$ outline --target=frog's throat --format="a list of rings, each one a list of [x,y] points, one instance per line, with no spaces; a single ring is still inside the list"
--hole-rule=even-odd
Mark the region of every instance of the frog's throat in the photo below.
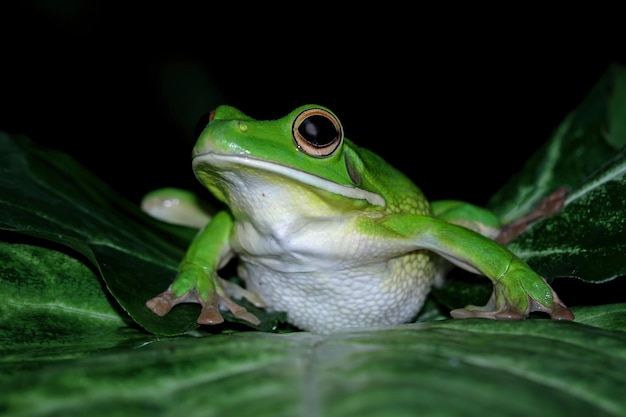
[[[385,200],[378,194],[354,187],[343,185],[303,171],[287,166],[264,160],[244,155],[215,153],[211,152],[194,155],[192,162],[194,171],[204,165],[208,165],[216,167],[220,167],[236,165],[240,165],[273,173],[287,177],[296,180],[301,183],[305,184],[339,195],[349,198],[365,200],[373,205],[385,207]]]

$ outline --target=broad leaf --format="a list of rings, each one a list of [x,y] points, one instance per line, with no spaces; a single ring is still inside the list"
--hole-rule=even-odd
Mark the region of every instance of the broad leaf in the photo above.
[[[103,287],[102,281],[83,263],[75,258],[57,250],[20,243],[0,242],[0,286],[2,290],[3,301],[0,305],[0,332],[2,343],[2,357],[6,360],[13,358],[22,358],[25,349],[45,349],[50,346],[58,347],[63,346],[69,350],[77,344],[77,340],[92,335],[98,335],[107,329],[115,329],[132,324]]]
[[[171,415],[206,416],[226,413],[239,416],[365,416],[411,415],[436,416],[568,415],[621,416],[626,410],[626,398],[621,394],[626,381],[626,303],[575,309],[577,323],[534,320],[519,322],[500,322],[485,320],[448,320],[319,336],[301,332],[282,334],[247,332],[206,337],[158,337],[129,326],[122,313],[104,292],[96,274],[69,253],[22,243],[1,243],[0,248],[0,283],[8,299],[0,307],[0,407],[4,416],[103,415]]]
[[[520,172],[492,197],[488,205],[505,223],[514,220],[532,210],[540,200],[559,188],[567,188],[569,192],[564,206],[560,211],[533,224],[507,246],[550,282],[558,278],[575,278],[589,284],[604,283],[626,275],[626,262],[623,255],[626,251],[625,217],[626,209],[626,176],[626,68],[615,65],[610,67],[581,104],[571,111],[542,148],[537,151]],[[433,294],[440,302],[449,307],[462,305],[470,300],[487,302],[492,285],[484,279],[477,285],[474,278],[457,272],[451,275],[446,289],[434,289]],[[598,290],[592,286],[582,287],[577,283],[557,284],[559,288],[572,287],[564,301],[585,304],[597,299]],[[619,298],[611,292],[616,290],[623,293],[626,282],[622,279],[604,291],[612,299]],[[594,297],[585,297],[585,293],[593,293]]]
[[[566,187],[575,194],[583,185],[602,175],[602,167],[616,155],[626,144],[626,66],[612,65],[580,105],[571,111],[546,142],[528,161],[521,172],[515,176],[491,198],[488,205],[494,212],[498,213],[504,222],[513,220],[530,211],[543,198],[558,188]]]
[[[626,262],[622,259],[626,249],[625,221],[626,203],[623,197],[626,193],[626,103],[626,68],[615,65],[610,68],[582,103],[568,115],[549,140],[529,161],[522,171],[491,199],[489,207],[500,214],[504,221],[509,221],[531,210],[534,205],[557,188],[566,187],[570,190],[564,208],[557,213],[536,223],[511,243],[509,248],[526,260],[533,268],[549,279],[560,277],[573,277],[588,282],[604,282],[626,274]]]
[[[4,416],[99,415],[173,415],[200,416],[224,414],[242,416],[398,416],[402,415],[499,417],[503,415],[523,415],[622,416],[626,410],[623,387],[626,382],[626,332],[605,329],[581,323],[610,324],[619,316],[623,330],[626,304],[606,306],[601,310],[588,307],[575,310],[580,323],[563,323],[546,320],[531,320],[523,322],[500,322],[480,320],[450,320],[320,336],[301,332],[279,335],[270,333],[248,332],[199,338],[189,337],[160,338],[129,329],[115,328],[111,323],[101,327],[99,334],[87,331],[70,346],[58,332],[48,334],[46,346],[21,344],[9,355],[2,354],[0,361],[0,406]]]
[[[69,253],[20,243],[1,243],[0,248],[0,283],[10,301],[0,307],[0,406],[4,416],[101,415],[172,415],[206,416],[227,413],[239,416],[365,416],[411,415],[436,416],[568,415],[621,416],[626,410],[626,398],[622,394],[626,378],[626,303],[575,309],[576,323],[533,320],[522,322],[498,322],[486,320],[448,320],[319,336],[301,332],[280,335],[268,333],[248,332],[206,337],[157,337],[128,326],[123,314],[103,291],[97,275]]]
[[[105,283],[106,287],[132,319],[150,332],[165,335],[181,334],[196,327],[197,305],[182,305],[163,318],[156,316],[145,305],[145,301],[164,290],[174,278],[178,264],[195,231],[179,227],[171,227],[152,219],[112,190],[82,166],[65,154],[39,148],[25,138],[0,134],[0,164],[6,173],[0,179],[0,229],[14,233],[5,235],[7,240],[22,239],[24,235],[38,238],[41,245],[62,245],[78,253],[93,266]],[[281,318],[277,315],[258,313],[265,319],[259,329],[272,329]]]
[[[626,193],[626,149],[622,148],[615,157],[570,193],[563,209],[544,221],[537,223],[509,245],[512,251],[524,258],[534,269],[549,277],[573,277],[589,282],[604,282],[626,274],[626,264],[624,257],[626,250],[626,241],[624,231],[626,227],[626,202],[623,197]]]

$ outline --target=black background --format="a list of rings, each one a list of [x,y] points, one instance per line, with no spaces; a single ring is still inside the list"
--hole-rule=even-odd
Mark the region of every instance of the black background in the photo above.
[[[138,202],[143,193],[161,186],[198,187],[191,171],[189,156],[197,120],[222,102],[235,106],[257,119],[277,118],[303,103],[328,105],[342,120],[347,136],[359,144],[371,148],[412,177],[430,198],[460,198],[482,205],[545,142],[566,114],[577,106],[611,63],[626,63],[621,31],[607,20],[613,12],[593,16],[587,9],[575,19],[560,12],[551,17],[543,10],[460,9],[445,5],[438,11],[378,3],[375,10],[362,5],[341,14],[327,4],[306,2],[301,10],[234,4],[228,7],[214,3],[163,2],[37,1],[2,7],[2,58],[0,130],[26,134],[39,143],[71,154],[126,197]]]

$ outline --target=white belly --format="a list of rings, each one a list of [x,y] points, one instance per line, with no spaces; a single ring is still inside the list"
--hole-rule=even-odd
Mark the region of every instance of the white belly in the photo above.
[[[290,323],[302,329],[323,334],[346,328],[358,328],[405,323],[414,318],[421,308],[432,284],[434,273],[430,254],[420,253],[408,256],[415,258],[411,261],[424,264],[425,268],[406,268],[410,263],[399,259],[342,270],[322,270],[299,272],[281,272],[256,263],[242,262],[240,275],[246,279],[247,288],[255,292],[265,301],[270,311],[285,311]]]
[[[370,236],[359,230],[360,216],[375,216],[379,214],[337,213],[327,206],[312,208],[312,203],[301,203],[254,210],[245,211],[258,213],[254,221],[238,219],[230,244],[240,260],[240,276],[246,281],[248,289],[257,293],[271,311],[286,311],[289,322],[302,329],[318,333],[328,333],[339,329],[368,327],[403,323],[413,319],[422,306],[435,277],[434,254],[425,251],[407,252],[408,245],[397,240],[387,240]],[[295,195],[283,200],[294,202]],[[255,208],[263,203],[255,200]]]

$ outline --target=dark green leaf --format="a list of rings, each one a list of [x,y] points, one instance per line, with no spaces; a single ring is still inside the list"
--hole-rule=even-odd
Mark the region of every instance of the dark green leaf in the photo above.
[[[22,243],[10,243],[0,241],[0,286],[2,290],[3,302],[0,306],[0,340],[2,340],[2,357],[7,358],[15,356],[21,357],[25,349],[44,349],[48,346],[65,347],[76,345],[77,336],[97,335],[108,329],[115,329],[126,326],[131,323],[104,289],[101,280],[83,263],[59,250],[49,249]]]
[[[195,322],[198,313],[196,305],[181,305],[163,318],[157,316],[145,307],[145,301],[165,290],[175,276],[178,264],[195,231],[158,222],[141,212],[138,207],[125,200],[74,160],[65,154],[39,148],[25,138],[0,133],[0,165],[4,172],[0,179],[0,211],[4,214],[0,220],[0,230],[13,232],[16,236],[25,235],[38,238],[41,245],[62,245],[78,253],[93,266],[119,304],[140,326],[155,334],[168,335],[182,334],[199,326]],[[284,318],[280,315],[260,312],[259,316],[263,321],[258,329],[271,330]],[[230,315],[225,313],[226,320],[237,321]],[[219,326],[216,331],[224,330]]]
[[[0,406],[5,416],[27,415],[31,417],[57,415],[172,415],[201,416],[223,414],[242,416],[410,416],[502,416],[525,415],[622,416],[626,410],[626,397],[622,396],[626,377],[626,332],[581,324],[539,320],[520,322],[479,320],[449,320],[319,336],[301,332],[283,335],[249,332],[203,338],[179,337],[162,339],[130,330],[119,332],[106,325],[100,338],[84,336],[75,344],[81,348],[67,351],[53,336],[43,354],[33,355],[34,349],[24,349],[8,358],[3,355],[0,362],[3,369],[20,369],[17,373],[0,375]],[[607,306],[604,312],[591,308],[576,309],[577,318],[613,327],[614,319],[626,315],[626,305]]]
[[[581,105],[569,114],[548,142],[529,161],[522,172],[493,197],[489,206],[507,222],[530,210],[539,200],[558,188],[565,187],[570,189],[563,210],[536,223],[511,243],[509,248],[523,258],[536,270],[551,280],[557,277],[575,277],[587,282],[604,282],[626,274],[626,262],[622,259],[626,249],[626,236],[624,232],[626,203],[623,197],[626,193],[626,149],[626,68],[615,65],[609,69]]]
[[[616,153],[613,159],[594,174],[587,182],[583,183],[567,197],[566,206],[560,211],[543,221],[537,223],[509,245],[510,249],[522,257],[535,269],[547,277],[575,277],[587,282],[602,282],[626,275],[626,264],[624,257],[626,250],[626,202],[623,197],[626,193],[626,148]]]
[[[512,178],[501,190],[494,194],[488,205],[505,223],[513,220],[530,211],[543,198],[558,188],[567,187],[574,193],[586,182],[591,181],[606,162],[614,158],[615,154],[626,144],[625,116],[626,112],[626,68],[618,65],[611,66],[581,104],[568,115],[541,149],[529,160],[520,173]]]
[[[535,320],[507,323],[487,320],[448,320],[319,336],[298,332],[284,335],[250,332],[204,337],[157,337],[129,327],[124,315],[106,295],[96,274],[73,254],[23,243],[4,242],[0,244],[0,283],[7,298],[0,308],[0,407],[4,416],[101,415],[169,415],[173,413],[198,416],[228,413],[240,416],[351,415],[369,416],[412,415],[418,410],[422,416],[580,415],[621,416],[626,410],[626,400],[621,393],[626,380],[626,303],[575,309],[576,323]]]

